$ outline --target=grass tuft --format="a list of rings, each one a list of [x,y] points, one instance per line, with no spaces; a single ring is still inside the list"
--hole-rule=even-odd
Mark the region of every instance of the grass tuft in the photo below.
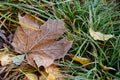
[[[67,79],[68,80],[92,80],[90,79],[97,80],[112,80],[114,79],[119,80],[120,78],[120,11],[118,3],[112,0],[107,1],[105,0],[41,0],[43,1],[35,0],[23,0],[17,1],[11,0],[7,0],[2,2],[0,2],[0,21],[2,28],[6,28],[8,32],[13,33],[15,29],[14,27],[18,25],[16,21],[19,21],[16,17],[18,13],[18,10],[22,13],[28,12],[40,18],[44,21],[45,21],[49,18],[54,19],[62,19],[64,20],[66,24],[65,24],[67,31],[64,36],[65,37],[73,41],[73,45],[69,53],[74,55],[77,56],[85,57],[91,60],[91,61],[88,65],[84,66],[81,64],[74,61],[68,57],[65,57],[65,61],[60,60],[56,61],[61,68]],[[116,35],[111,39],[107,41],[97,41],[92,38],[89,33],[89,28],[92,27],[95,31],[99,31],[106,34],[111,34]],[[106,66],[111,67],[116,69],[116,71],[106,71],[101,68],[102,65]]]

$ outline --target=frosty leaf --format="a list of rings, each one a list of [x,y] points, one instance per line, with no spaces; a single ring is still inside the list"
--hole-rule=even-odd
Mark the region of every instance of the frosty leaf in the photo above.
[[[64,39],[57,41],[61,35],[65,32],[64,22],[61,20],[50,20],[50,19],[42,25],[40,26],[38,21],[33,17],[30,15],[28,14],[23,17],[22,18],[19,14],[19,22],[22,24],[24,24],[28,26],[32,26],[32,27],[37,29],[37,30],[29,28],[24,27],[20,27],[23,26],[25,25],[21,25],[19,28],[18,26],[17,29],[14,35],[14,38],[12,44],[15,49],[16,52],[21,53],[27,53],[26,60],[27,58],[28,63],[35,67],[37,63],[37,67],[40,67],[42,64],[45,68],[46,67],[50,65],[54,62],[55,59],[57,59],[61,58],[65,56],[67,52],[70,48],[72,44],[72,42],[71,42],[66,39]]]
[[[32,66],[36,67],[36,65],[39,67],[42,66],[46,67],[50,65],[54,62],[54,59],[52,59],[51,57],[43,53],[32,53],[32,54],[29,54],[27,55],[27,59],[29,64],[31,64]],[[34,62],[36,62],[34,63]],[[36,63],[36,64],[35,64]]]
[[[12,62],[17,65],[20,65],[24,59],[25,55],[18,55],[14,57],[13,56]]]
[[[36,30],[38,30],[39,26],[37,23],[37,20],[34,18],[29,14],[25,16],[25,18],[20,15],[21,14],[18,14],[19,20],[19,24],[20,22],[21,26],[31,29]],[[24,19],[27,18],[29,18],[29,20]]]
[[[90,35],[92,36],[94,40],[99,40],[103,41],[108,40],[113,37],[115,37],[113,35],[109,34],[104,34],[100,32],[96,32],[92,30],[94,29],[90,28],[89,31]]]

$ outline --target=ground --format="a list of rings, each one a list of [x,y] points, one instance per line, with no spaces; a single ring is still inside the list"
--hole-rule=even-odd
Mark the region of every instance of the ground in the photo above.
[[[0,0],[0,59],[1,63],[0,68],[0,79],[8,80],[12,79],[12,80],[16,79],[17,80],[21,79],[25,79],[24,76],[29,76],[24,73],[24,70],[30,69],[35,70],[35,74],[38,75],[36,76],[41,75],[33,66],[29,66],[25,69],[22,67],[12,63],[3,65],[5,63],[2,63],[3,59],[1,56],[4,56],[8,58],[11,57],[18,55],[19,53],[15,51],[14,45],[13,47],[12,45],[14,35],[15,37],[15,32],[17,28],[17,27],[21,25],[19,21],[18,14],[22,15],[23,16],[27,14],[29,14],[41,22],[40,25],[43,25],[48,19],[55,20],[63,20],[65,24],[64,24],[66,32],[60,37],[60,39],[65,38],[69,41],[71,41],[72,45],[68,52],[67,52],[66,56],[55,60],[55,66],[60,69],[59,74],[63,74],[62,78],[63,77],[67,80],[119,80],[120,78],[120,24],[120,9],[119,2],[114,0],[41,0],[2,0],[1,2]],[[44,71],[44,67],[42,67],[43,72]],[[6,55],[5,54],[9,55],[9,56],[5,56]],[[17,70],[19,69],[23,71],[21,71]],[[92,29],[92,32],[89,30]],[[11,62],[9,59],[7,60]],[[112,37],[109,36],[111,35]]]

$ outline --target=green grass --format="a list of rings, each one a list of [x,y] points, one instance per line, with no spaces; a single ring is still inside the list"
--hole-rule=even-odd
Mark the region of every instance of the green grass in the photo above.
[[[80,56],[85,57],[91,60],[91,64],[90,62],[89,65],[85,66],[72,60],[65,57],[65,63],[62,62],[64,61],[59,60],[57,61],[63,72],[68,73],[64,76],[69,79],[66,80],[110,80],[114,79],[119,80],[120,78],[120,11],[118,3],[114,3],[116,2],[112,0],[106,2],[106,0],[84,0],[84,4],[79,0],[67,1],[69,0],[42,0],[41,2],[37,0],[21,0],[21,2],[16,2],[8,0],[9,1],[4,2],[0,3],[0,7],[1,15],[0,20],[2,23],[4,19],[5,21],[4,25],[14,28],[17,24],[13,21],[17,20],[15,21],[19,20],[16,17],[18,13],[18,9],[20,13],[27,12],[28,12],[40,18],[45,21],[49,18],[54,19],[62,19],[64,20],[66,24],[65,24],[67,31],[63,37],[65,37],[73,41],[73,45],[69,52],[68,53],[76,56]],[[113,38],[107,41],[97,41],[93,39],[90,35],[88,30],[91,26],[95,31],[99,31],[103,33],[116,35]],[[114,68],[117,70],[115,71],[109,72],[105,71],[100,67],[103,65]],[[14,30],[9,30],[11,31],[9,32],[14,32]],[[15,24],[14,26],[13,23]]]

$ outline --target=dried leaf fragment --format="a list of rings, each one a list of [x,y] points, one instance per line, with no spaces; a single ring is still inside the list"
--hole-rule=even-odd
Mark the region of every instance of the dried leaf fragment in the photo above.
[[[46,72],[48,73],[47,80],[65,80],[62,76],[61,72],[60,72],[59,68],[55,67],[57,66],[52,65],[46,68]]]
[[[35,73],[37,70],[33,67],[30,65],[26,63],[22,63],[19,68],[19,72],[20,71],[25,75],[23,79],[24,80],[38,80],[38,78],[36,74]]]
[[[13,60],[14,55],[9,53],[5,51],[1,52],[0,53],[0,61],[2,66],[5,66],[12,63],[12,58]]]
[[[114,35],[108,34],[104,34],[100,32],[95,32],[91,27],[89,30],[90,35],[92,36],[94,40],[99,40],[103,41],[108,40],[113,37],[114,37]]]
[[[25,73],[25,75],[28,79],[29,80],[38,80],[37,74],[36,76],[34,73]]]
[[[25,55],[24,54],[22,55],[18,55],[14,57],[13,56],[12,62],[17,65],[20,65],[24,59]]]
[[[5,31],[4,30],[0,30],[0,37],[6,41],[7,40],[4,34],[5,34]]]
[[[64,39],[58,40],[61,35],[65,32],[64,22],[61,20],[50,20],[50,19],[42,25],[40,26],[38,21],[32,16],[28,14],[26,14],[26,15],[22,17],[19,15],[19,21],[21,24],[25,24],[18,27],[17,28],[16,32],[15,32],[12,44],[15,49],[16,52],[21,53],[27,53],[26,60],[27,58],[28,63],[35,67],[38,67],[42,66],[46,67],[51,65],[54,61],[56,59],[58,59],[64,57],[69,49],[71,48],[72,44],[72,42],[71,42],[66,39]],[[23,27],[24,25],[31,26],[32,27],[37,29],[37,30],[29,28]],[[37,63],[37,66],[36,65]]]
[[[5,43],[7,39],[6,40],[5,33],[3,30],[0,30],[0,48],[2,48],[4,43]]]
[[[109,67],[102,65],[104,66],[101,66],[103,70],[108,71],[109,71],[111,70],[116,71],[116,69],[111,67]]]

